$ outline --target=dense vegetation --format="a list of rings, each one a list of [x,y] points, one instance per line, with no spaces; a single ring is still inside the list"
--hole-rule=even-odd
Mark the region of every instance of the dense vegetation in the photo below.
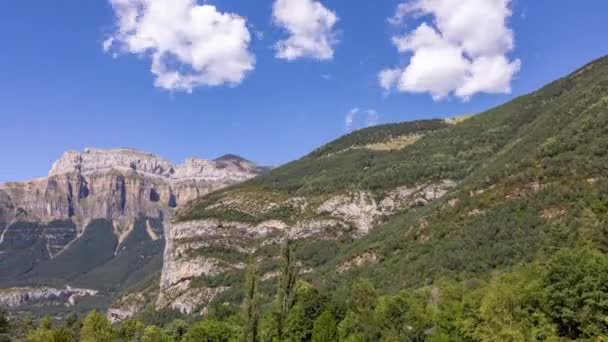
[[[346,286],[359,277],[371,278],[380,289],[392,291],[405,287],[425,286],[444,276],[462,280],[540,258],[551,257],[556,248],[571,247],[590,236],[598,248],[606,250],[606,226],[608,222],[608,180],[605,176],[608,170],[608,150],[605,137],[608,132],[608,58],[604,58],[585,67],[568,77],[553,83],[538,92],[516,100],[488,113],[471,118],[454,128],[462,131],[471,125],[480,125],[480,131],[491,131],[494,123],[520,127],[518,134],[512,137],[505,147],[484,160],[457,188],[433,206],[396,215],[366,238],[350,246],[323,270],[324,274],[321,278],[337,287]],[[336,277],[330,272],[341,260],[372,250],[378,257],[379,263],[355,270],[344,276]],[[520,120],[528,123],[520,126]]]
[[[275,299],[271,304],[262,308],[257,299],[257,283],[259,275],[254,260],[250,263],[246,288],[247,297],[241,309],[217,302],[203,321],[187,321],[180,319],[149,325],[138,319],[131,319],[113,327],[104,315],[94,311],[81,320],[74,316],[67,317],[61,325],[55,327],[49,318],[41,319],[37,325],[27,320],[16,323],[6,321],[0,311],[0,338],[22,333],[29,342],[93,341],[97,342],[124,341],[158,342],[231,341],[309,341],[320,342],[343,341],[520,341],[574,339],[604,339],[608,337],[608,256],[593,248],[586,240],[575,248],[558,250],[551,258],[517,266],[506,272],[496,273],[485,279],[470,279],[460,282],[445,279],[437,281],[435,285],[416,289],[405,289],[392,294],[380,295],[369,280],[361,279],[353,284],[345,301],[332,300],[330,295],[297,278],[297,265],[291,246],[284,247],[282,255],[282,271]]]

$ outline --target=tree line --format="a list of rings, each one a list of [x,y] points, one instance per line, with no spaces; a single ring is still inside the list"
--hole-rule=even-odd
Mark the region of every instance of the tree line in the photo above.
[[[338,301],[309,283],[298,278],[299,271],[292,242],[286,241],[282,247],[280,272],[274,302],[262,304],[259,293],[260,277],[255,257],[251,257],[247,271],[244,300],[240,311],[222,310],[222,304],[216,305],[203,320],[191,323],[178,319],[161,326],[147,325],[136,319],[129,319],[114,327],[103,313],[92,311],[82,321],[73,316],[66,317],[61,326],[54,326],[50,319],[44,318],[36,324],[32,323],[21,332],[26,342],[66,342],[71,341],[94,342],[132,341],[141,342],[208,342],[307,341],[320,342],[343,341],[355,342],[378,341],[485,341],[489,340],[512,341],[549,341],[587,339],[602,340],[608,338],[608,256],[588,244],[557,251],[552,257],[515,267],[507,272],[497,273],[485,279],[470,279],[465,281],[439,280],[434,285],[418,289],[406,289],[394,294],[380,295],[370,280],[360,279],[353,284],[346,301]],[[0,314],[0,341],[10,341],[11,329],[15,329],[3,310]]]

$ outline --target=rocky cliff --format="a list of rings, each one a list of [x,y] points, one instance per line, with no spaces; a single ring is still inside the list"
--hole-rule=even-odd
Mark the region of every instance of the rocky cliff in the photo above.
[[[255,177],[263,170],[252,163],[237,157],[223,157],[214,161],[191,158],[180,165],[175,165],[153,154],[130,149],[115,149],[105,150],[88,148],[83,152],[66,152],[59,160],[54,163],[47,177],[19,183],[9,183],[0,185],[0,207],[16,208],[33,219],[45,221],[70,218],[86,219],[99,218],[114,219],[131,218],[140,215],[159,217],[170,213],[171,209],[184,204],[193,199],[220,188]],[[2,216],[4,221],[12,219],[9,210]]]
[[[457,185],[451,179],[409,187],[404,186],[385,193],[379,197],[368,191],[345,192],[340,194],[309,197],[285,197],[278,194],[238,195],[230,192],[206,206],[209,213],[208,217],[191,220],[175,221],[169,225],[160,286],[160,292],[156,304],[157,310],[169,307],[189,314],[204,308],[220,294],[230,289],[230,286],[218,285],[212,280],[231,273],[242,273],[246,266],[245,256],[275,246],[285,238],[297,241],[308,241],[313,243],[362,238],[385,219],[396,212],[426,205],[440,198]],[[269,269],[261,278],[268,281],[276,274]],[[263,264],[271,261],[273,257],[260,257],[259,262]],[[311,272],[312,268],[303,267],[303,272]],[[233,215],[224,215],[229,210]]]
[[[367,236],[386,220],[395,214],[430,205],[457,186],[461,176],[447,172],[436,172],[436,166],[425,167],[424,163],[412,158],[401,159],[401,155],[408,152],[425,137],[439,134],[457,126],[444,120],[430,120],[378,127],[352,133],[318,149],[298,160],[273,170],[269,174],[246,183],[199,198],[180,209],[176,217],[168,226],[159,293],[155,305],[157,309],[171,308],[186,313],[203,313],[211,302],[230,302],[239,297],[245,268],[251,254],[258,260],[264,289],[272,289],[277,273],[277,253],[279,244],[286,238],[296,241],[301,274],[308,276],[315,274],[342,249]],[[377,260],[367,254],[335,268],[345,271],[355,265]],[[407,168],[416,163],[416,172],[406,177],[398,174],[401,168]]]
[[[53,164],[47,177],[21,182],[0,184],[0,286],[26,286],[33,281],[52,280],[52,284],[77,282],[82,276],[125,255],[134,248],[143,248],[141,244],[155,244],[159,261],[164,241],[164,224],[170,220],[176,208],[198,197],[227,186],[255,177],[266,170],[246,160],[233,155],[228,155],[215,160],[191,158],[178,166],[154,154],[131,149],[100,149],[88,148],[81,152],[68,151]],[[65,264],[69,250],[96,250],[105,248],[97,254],[100,260],[84,260],[68,267],[79,269],[83,273],[68,279],[60,272],[48,272],[39,268],[62,270],[60,263]],[[104,220],[107,224],[92,221],[100,219]],[[149,260],[155,260],[155,256],[149,256]],[[94,243],[89,248],[86,243]]]
[[[73,306],[78,298],[88,296],[93,296],[97,294],[97,291],[93,290],[74,288],[67,286],[65,289],[60,289],[44,287],[32,288],[20,288],[0,289],[0,306],[11,308],[27,305],[34,305],[38,304],[43,305],[47,305],[49,301],[51,301],[60,305]]]

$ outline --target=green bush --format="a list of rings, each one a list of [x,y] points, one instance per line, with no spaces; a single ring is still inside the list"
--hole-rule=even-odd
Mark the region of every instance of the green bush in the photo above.
[[[328,310],[324,310],[314,322],[313,327],[311,341],[314,342],[332,342],[336,341],[337,333],[337,325],[336,320],[332,312]]]
[[[237,341],[239,337],[239,327],[225,322],[220,322],[212,320],[207,320],[194,324],[185,335],[183,339],[184,342],[226,342]]]
[[[80,342],[112,342],[116,340],[116,334],[106,316],[96,311],[93,311],[87,315],[83,322],[83,325],[80,334]]]

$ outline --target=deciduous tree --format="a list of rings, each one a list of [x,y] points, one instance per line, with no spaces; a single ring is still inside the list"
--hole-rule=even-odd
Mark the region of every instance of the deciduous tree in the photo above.
[[[337,324],[333,314],[330,310],[324,310],[321,314],[315,321],[313,326],[312,337],[312,342],[331,342],[336,341],[337,335]]]
[[[86,317],[83,323],[80,335],[80,342],[112,342],[116,341],[116,335],[109,321],[106,316],[96,311],[91,311]]]

